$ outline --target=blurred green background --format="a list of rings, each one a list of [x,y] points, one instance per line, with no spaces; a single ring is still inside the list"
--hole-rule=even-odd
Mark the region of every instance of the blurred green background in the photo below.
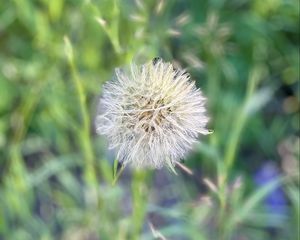
[[[0,5],[0,240],[60,239],[91,240],[153,239],[238,240],[266,240],[299,239],[299,2],[295,0],[217,0],[209,1],[187,0],[171,1],[155,0],[17,0],[7,1],[1,0]],[[138,171],[125,170],[120,176],[116,184],[112,184],[116,178],[113,163],[114,156],[108,150],[104,139],[96,135],[93,123],[102,84],[112,77],[114,68],[127,65],[134,61],[140,64],[157,56],[187,69],[207,97],[208,112],[211,118],[209,127],[214,133],[201,139],[184,163],[194,174],[190,174],[176,166],[177,175],[166,169]]]

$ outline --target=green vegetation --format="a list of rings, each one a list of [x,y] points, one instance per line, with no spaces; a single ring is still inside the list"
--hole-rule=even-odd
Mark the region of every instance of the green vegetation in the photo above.
[[[0,240],[65,239],[86,240],[90,239],[113,240],[149,239],[238,240],[247,239],[264,240],[299,239],[299,108],[299,2],[295,0],[231,0],[200,1],[196,0],[165,1],[161,0],[13,0],[0,2]],[[208,111],[211,118],[209,127],[214,133],[202,139],[183,164],[194,172],[190,175],[180,167],[175,167],[178,176],[166,169],[138,171],[127,169],[118,174],[116,166],[103,138],[95,134],[93,121],[102,84],[113,76],[114,68],[127,65],[132,61],[143,63],[157,56],[176,63],[187,69],[208,98]]]

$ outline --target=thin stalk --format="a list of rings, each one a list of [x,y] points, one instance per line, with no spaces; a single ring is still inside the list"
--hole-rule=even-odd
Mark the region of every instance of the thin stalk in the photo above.
[[[248,114],[246,110],[249,102],[252,96],[261,77],[262,72],[260,71],[262,70],[261,66],[255,66],[252,70],[250,74],[247,89],[246,96],[244,101],[240,108],[237,112],[237,116],[233,123],[233,129],[229,138],[228,144],[226,148],[224,159],[224,166],[220,165],[218,170],[219,184],[220,193],[219,197],[220,201],[219,224],[219,239],[226,240],[230,236],[230,232],[226,230],[227,226],[227,220],[226,208],[228,199],[227,184],[229,175],[232,167],[236,158],[236,154],[238,149],[240,137],[243,130],[247,121]]]
[[[29,200],[30,196],[28,180],[28,174],[21,151],[22,145],[22,140],[23,140],[28,128],[28,123],[30,120],[36,106],[41,95],[39,94],[44,85],[44,81],[35,88],[33,88],[28,96],[16,112],[15,124],[15,128],[13,130],[13,135],[11,141],[11,146],[9,150],[9,156],[10,160],[9,173],[7,176],[6,183],[13,192],[14,199],[15,200],[11,202],[14,203],[15,213],[21,217],[30,215],[30,202]]]
[[[141,231],[143,226],[147,208],[147,186],[146,181],[147,183],[147,177],[150,175],[146,173],[148,172],[142,171],[136,171],[133,173],[132,186],[133,210],[132,215],[132,224],[133,230],[131,239],[135,240],[139,240],[140,238]]]
[[[262,67],[260,66],[255,66],[252,70],[250,74],[247,89],[246,96],[244,101],[239,111],[237,111],[237,117],[233,123],[233,130],[229,139],[228,145],[226,149],[224,160],[227,174],[230,171],[235,159],[236,152],[239,145],[239,140],[247,119],[247,115],[246,108],[248,104],[248,103],[252,96],[261,77],[262,73]],[[225,176],[226,180],[227,176]]]
[[[82,126],[78,131],[78,135],[80,143],[80,147],[81,147],[86,164],[84,172],[85,181],[86,181],[88,185],[96,185],[97,181],[96,173],[95,168],[94,157],[90,133],[90,122],[89,113],[86,102],[86,96],[85,91],[78,73],[76,67],[73,54],[72,46],[68,38],[66,36],[64,39],[66,47],[66,52],[72,75],[72,79],[75,86],[77,99],[79,104],[81,118],[81,122]]]

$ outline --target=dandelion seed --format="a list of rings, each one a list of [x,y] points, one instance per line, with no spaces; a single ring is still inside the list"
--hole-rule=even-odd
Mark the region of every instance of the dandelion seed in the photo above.
[[[104,85],[103,94],[99,106],[99,113],[95,120],[97,134],[106,135],[110,147],[116,150],[118,160],[124,164],[128,164],[135,168],[142,168],[146,167],[157,168],[170,165],[173,166],[186,156],[187,152],[191,149],[193,145],[197,140],[199,134],[208,134],[211,132],[205,128],[209,118],[205,114],[205,100],[200,89],[196,88],[195,84],[184,70],[175,69],[171,63],[165,62],[158,58],[152,61],[140,66],[132,64],[130,69],[116,69],[116,76],[114,80],[109,82]]]

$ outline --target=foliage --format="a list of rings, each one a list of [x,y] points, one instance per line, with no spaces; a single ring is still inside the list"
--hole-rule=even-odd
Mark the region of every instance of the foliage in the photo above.
[[[299,4],[296,0],[238,1],[217,0],[213,1],[115,0],[15,0],[0,2],[0,229],[0,239],[120,239],[257,239],[299,239],[299,14]],[[187,69],[207,97],[212,135],[203,138],[184,164],[194,172],[190,175],[180,167],[176,167],[177,175],[165,169],[134,172],[128,169],[121,169],[119,175],[111,153],[107,149],[105,141],[95,134],[93,120],[102,84],[111,78],[115,67],[129,64],[132,60],[142,63],[157,56],[175,63]],[[279,203],[266,201],[271,197],[287,199]],[[254,175],[264,176],[256,183]]]

